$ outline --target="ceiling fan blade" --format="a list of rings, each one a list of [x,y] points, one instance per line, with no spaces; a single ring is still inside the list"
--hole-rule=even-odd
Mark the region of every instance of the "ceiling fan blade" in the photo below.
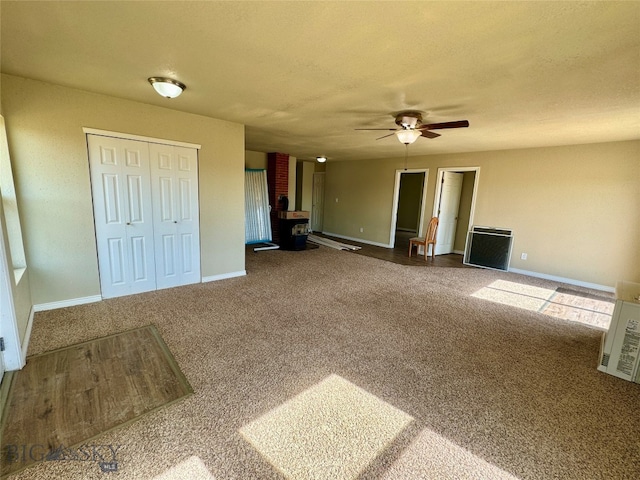
[[[376,138],[376,140],[379,140],[383,138],[389,137],[395,134],[395,133],[390,133],[390,134],[382,136],[383,137]],[[393,131],[395,132],[395,130]]]
[[[468,120],[461,120],[459,121],[445,122],[441,123],[437,123],[422,125],[418,128],[421,130],[425,129],[429,130],[438,129],[461,128],[470,126]]]
[[[390,128],[357,128],[354,130],[378,130],[391,131],[395,131],[398,129]]]
[[[426,130],[422,130],[421,133],[422,136],[429,138],[436,138],[442,135],[440,135],[440,134]]]

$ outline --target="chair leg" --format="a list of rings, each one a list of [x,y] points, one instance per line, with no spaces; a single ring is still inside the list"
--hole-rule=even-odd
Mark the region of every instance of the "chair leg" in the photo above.
[[[411,257],[412,253],[412,242],[410,242],[409,245],[409,257]]]

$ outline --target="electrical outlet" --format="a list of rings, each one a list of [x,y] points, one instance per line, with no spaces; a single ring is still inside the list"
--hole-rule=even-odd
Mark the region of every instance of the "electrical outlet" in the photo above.
[[[364,229],[363,227],[360,227],[360,233],[363,233]]]
[[[337,203],[338,203],[338,199],[336,196],[335,201]]]
[[[521,260],[527,260],[528,254],[523,252],[522,254],[521,252]]]

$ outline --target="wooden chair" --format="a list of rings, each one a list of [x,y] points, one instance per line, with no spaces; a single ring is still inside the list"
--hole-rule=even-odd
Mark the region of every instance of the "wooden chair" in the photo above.
[[[409,240],[409,258],[412,254],[412,249],[415,244],[417,250],[421,244],[424,246],[424,251],[425,261],[427,260],[428,254],[428,249],[429,245],[432,245],[432,259],[436,258],[435,257],[436,237],[439,220],[437,217],[434,217],[430,220],[425,237],[414,237]]]

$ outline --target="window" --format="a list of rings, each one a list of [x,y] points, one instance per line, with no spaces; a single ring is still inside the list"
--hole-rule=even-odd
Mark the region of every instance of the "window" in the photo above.
[[[8,239],[11,255],[11,259],[16,277],[17,284],[26,268],[26,262],[16,196],[5,126],[4,118],[0,115],[0,189]]]

